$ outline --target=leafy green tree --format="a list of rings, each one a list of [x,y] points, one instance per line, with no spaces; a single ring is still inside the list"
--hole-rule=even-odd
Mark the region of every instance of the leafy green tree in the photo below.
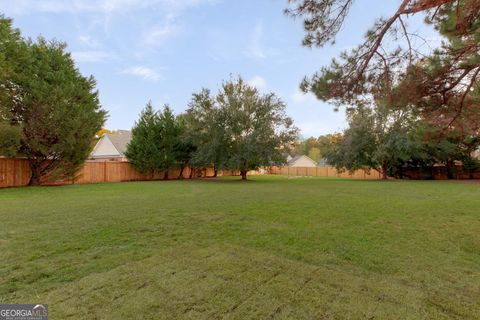
[[[453,179],[455,171],[455,161],[461,161],[464,165],[465,169],[469,170],[473,170],[475,166],[475,161],[472,157],[473,152],[480,146],[480,137],[477,135],[465,135],[462,130],[453,130],[445,131],[424,123],[418,132],[421,136],[422,142],[422,149],[412,157],[417,162],[427,167],[431,167],[437,164],[444,164],[447,170],[447,175],[449,179]]]
[[[364,169],[368,170],[373,169],[379,171],[382,175],[383,179],[387,179],[388,173],[394,168],[410,159],[412,155],[418,150],[417,140],[412,138],[410,131],[414,121],[414,117],[410,114],[400,111],[393,111],[383,107],[378,107],[374,108],[361,108],[351,111],[349,118],[349,128],[344,131],[342,140],[338,144],[334,151],[327,154],[327,158],[328,162],[334,165],[339,169],[345,169],[352,171],[360,169]]]
[[[155,173],[162,169],[161,153],[159,149],[158,142],[161,138],[162,130],[159,120],[158,114],[154,111],[151,103],[149,102],[141,112],[139,118],[132,129],[132,137],[130,142],[127,146],[125,154],[131,164],[139,171],[143,173]]]
[[[318,147],[320,150],[320,158],[327,158],[329,154],[335,152],[336,148],[343,137],[341,133],[335,133],[333,134],[329,134],[323,135],[318,137]]]
[[[179,178],[183,178],[184,169],[189,165],[191,169],[190,174],[190,179],[193,174],[193,164],[192,160],[195,152],[197,149],[193,141],[192,136],[188,131],[188,125],[185,114],[180,114],[182,115],[177,116],[176,120],[179,127],[180,135],[180,140],[176,152],[176,160],[180,167]]]
[[[198,93],[194,93],[185,116],[186,128],[185,134],[187,139],[195,146],[196,150],[191,159],[191,163],[194,167],[201,168],[206,168],[213,165],[214,171],[214,177],[216,177],[219,168],[223,168],[228,156],[228,140],[225,134],[224,119],[217,105],[214,96],[213,98],[209,89],[203,89]]]
[[[211,146],[200,146],[197,152],[198,158],[213,160],[212,154],[219,155],[221,159],[217,159],[218,169],[239,170],[244,181],[247,177],[248,171],[257,169],[262,166],[283,164],[285,160],[284,154],[292,147],[298,132],[297,128],[293,126],[293,122],[285,113],[285,104],[273,93],[261,95],[255,88],[250,86],[240,79],[224,82],[220,91],[214,99],[207,97],[207,91],[203,91],[204,106],[200,110],[205,109],[209,112],[201,112],[200,118],[204,117],[208,119],[206,123],[212,125],[205,127],[205,137],[211,137],[218,136],[212,142]]]
[[[313,147],[309,150],[308,155],[312,160],[313,160],[317,162],[320,160],[321,154],[320,149],[316,147]]]
[[[40,37],[36,42],[23,40],[18,31],[11,28],[11,21],[2,17],[0,21],[0,68],[7,71],[0,76],[0,116],[4,122],[23,128],[18,152],[29,158],[32,174],[29,185],[37,185],[48,178],[60,178],[73,177],[78,171],[88,157],[92,147],[92,141],[96,132],[100,129],[106,119],[106,112],[101,108],[95,88],[95,80],[91,77],[87,78],[81,75],[70,55],[65,50],[66,45],[55,41],[47,41]]]
[[[309,137],[311,138],[304,139],[296,142],[296,144],[294,150],[294,154],[297,155],[310,155],[311,150],[314,148],[318,148],[318,140],[313,137]],[[314,153],[316,152],[315,150]]]

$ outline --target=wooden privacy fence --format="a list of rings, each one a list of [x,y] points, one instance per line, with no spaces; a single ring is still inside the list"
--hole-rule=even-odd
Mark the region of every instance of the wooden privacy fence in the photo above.
[[[340,172],[333,167],[328,166],[324,167],[286,167],[274,167],[270,168],[269,173],[278,175],[301,176],[326,177],[335,177],[344,178],[361,179],[374,180],[381,179],[381,174],[376,171],[372,170],[368,172],[364,170],[358,170],[352,173],[347,172]]]
[[[111,182],[143,181],[163,179],[164,175],[163,173],[153,175],[140,173],[127,162],[113,161],[100,162],[94,161],[87,161],[75,178],[71,180],[49,181],[43,184],[47,185],[84,184]],[[347,172],[339,173],[334,167],[318,167],[314,168],[300,167],[273,167],[266,170],[250,171],[248,175],[265,174],[281,174],[295,176],[339,177],[344,178],[369,179],[378,179],[382,177],[377,172],[373,171],[369,173],[359,170],[352,174]],[[13,187],[26,186],[30,179],[31,173],[28,159],[12,158],[0,158],[0,188],[5,187]],[[191,170],[193,170],[192,178],[200,178],[212,176],[214,173],[212,168],[202,169],[204,170],[185,168],[183,174],[183,178],[189,179]],[[240,172],[232,171],[219,171],[217,176],[237,176]],[[179,169],[174,169],[169,171],[169,179],[176,179],[179,175]]]
[[[27,185],[30,179],[31,173],[28,159],[20,159],[0,158],[0,187],[4,187],[23,186]]]
[[[135,169],[127,162],[109,161],[105,162],[87,161],[75,178],[71,180],[49,181],[43,184],[48,185],[83,184],[110,182],[142,181],[153,180],[159,180],[164,178],[164,174],[142,174]],[[15,159],[5,158],[0,158],[0,187],[11,187],[26,186],[30,179],[31,173],[28,160],[16,158]],[[214,175],[213,169],[208,168],[203,170],[193,169],[193,178],[200,178]],[[175,179],[179,177],[180,169],[169,170],[169,179]],[[229,176],[238,175],[236,171],[219,171],[218,176]],[[187,179],[190,177],[191,168],[184,168],[183,177]]]

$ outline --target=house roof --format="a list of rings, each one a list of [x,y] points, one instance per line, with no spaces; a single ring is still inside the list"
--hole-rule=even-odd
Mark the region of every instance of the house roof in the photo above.
[[[298,156],[294,156],[290,161],[287,162],[288,166],[290,166],[296,163],[299,159],[304,158],[312,162],[316,167],[317,163],[314,160],[309,157],[305,155],[296,155]]]
[[[127,146],[131,139],[131,132],[129,131],[121,131],[121,133],[113,134],[106,134],[106,135],[120,154],[124,156]]]
[[[329,165],[326,159],[320,159],[318,162],[317,166],[320,167],[324,167]]]

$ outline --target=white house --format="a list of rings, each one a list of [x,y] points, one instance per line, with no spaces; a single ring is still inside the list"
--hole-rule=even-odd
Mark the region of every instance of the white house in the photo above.
[[[118,133],[110,134],[106,134],[101,137],[95,146],[90,156],[90,158],[94,160],[105,161],[127,161],[127,158],[125,157],[125,153],[127,146],[131,139],[131,131],[118,131]]]
[[[287,165],[291,167],[317,167],[317,163],[312,159],[309,157],[305,155],[299,155],[301,156],[297,156],[293,157],[290,161],[288,161]]]

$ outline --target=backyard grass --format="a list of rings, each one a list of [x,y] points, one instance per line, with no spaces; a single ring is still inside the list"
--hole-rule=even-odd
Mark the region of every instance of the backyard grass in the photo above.
[[[49,305],[50,319],[400,319],[480,319],[480,185],[454,182],[414,181],[370,181],[312,178],[289,179],[277,176],[257,176],[244,183],[234,178],[191,181],[148,182],[7,189],[0,190],[0,303],[45,303]]]

